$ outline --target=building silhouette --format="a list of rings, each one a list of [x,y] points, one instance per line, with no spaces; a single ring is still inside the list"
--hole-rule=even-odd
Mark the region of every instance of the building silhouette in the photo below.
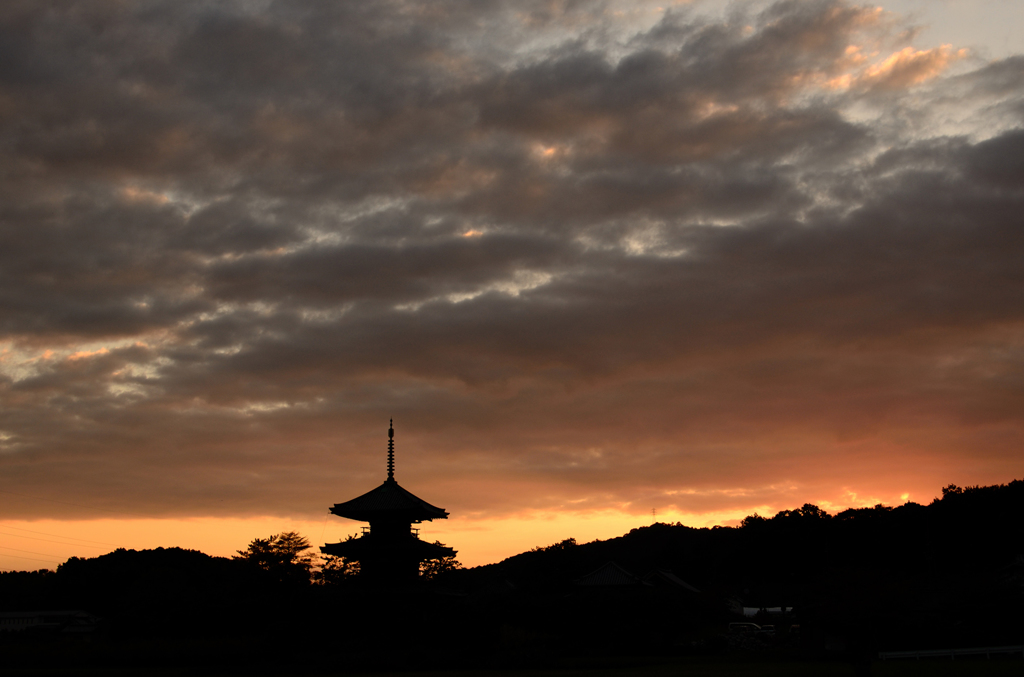
[[[322,546],[321,552],[360,562],[360,579],[368,583],[382,585],[408,584],[417,581],[421,562],[455,555],[456,551],[449,547],[420,540],[417,529],[412,525],[436,519],[447,519],[448,512],[421,499],[399,485],[394,478],[394,432],[392,420],[388,433],[387,479],[378,487],[358,497],[331,507],[330,512],[338,516],[369,523],[360,537]]]

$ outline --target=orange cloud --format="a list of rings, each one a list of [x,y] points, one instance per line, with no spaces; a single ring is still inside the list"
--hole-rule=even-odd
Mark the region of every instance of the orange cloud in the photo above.
[[[122,198],[127,202],[157,204],[165,204],[170,201],[166,195],[134,186],[126,186],[121,191]]]
[[[83,350],[77,351],[69,355],[67,359],[73,361],[95,356],[108,354],[109,350],[106,348],[102,348],[92,351],[87,351]]]
[[[937,77],[954,62],[967,56],[969,50],[963,49],[953,51],[951,44],[923,51],[907,47],[891,55],[882,61],[869,67],[855,82],[862,87],[880,90],[896,90],[905,89]]]
[[[966,57],[970,52],[965,49],[955,50],[949,45],[923,50],[916,50],[912,47],[907,47],[869,66],[861,68],[869,58],[860,46],[850,44],[845,51],[843,58],[838,65],[843,72],[825,80],[823,86],[831,90],[860,90],[895,91],[907,89],[939,76],[953,63]]]

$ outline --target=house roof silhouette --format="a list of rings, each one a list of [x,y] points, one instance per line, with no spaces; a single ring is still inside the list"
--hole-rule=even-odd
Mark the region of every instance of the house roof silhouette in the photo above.
[[[664,569],[655,569],[642,578],[646,582],[659,587],[681,588],[693,593],[700,593],[698,589],[679,578],[671,571]]]
[[[574,585],[583,586],[650,586],[651,584],[630,573],[611,560],[598,569],[574,581]]]

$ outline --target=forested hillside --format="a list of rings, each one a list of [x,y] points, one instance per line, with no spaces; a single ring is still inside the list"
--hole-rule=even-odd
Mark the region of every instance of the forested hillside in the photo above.
[[[1006,485],[962,488],[950,485],[929,505],[878,506],[830,515],[811,504],[770,517],[751,515],[737,528],[698,529],[658,523],[613,539],[578,545],[572,538],[486,566],[440,572],[410,589],[365,588],[350,563],[334,561],[321,571],[308,555],[307,542],[295,533],[257,540],[232,560],[174,548],[143,551],[120,550],[92,559],[73,558],[54,571],[0,573],[0,611],[84,609],[102,619],[95,634],[70,640],[55,633],[0,633],[10,664],[33,664],[45,643],[47,656],[58,662],[92,661],[95,665],[128,664],[135,660],[249,662],[267,645],[282,650],[259,661],[288,661],[289,651],[302,650],[309,660],[329,665],[340,654],[349,666],[407,666],[541,663],[565,656],[719,654],[740,651],[784,652],[796,656],[869,656],[889,649],[1020,644],[1024,633],[1019,611],[1024,600],[1024,480]],[[787,607],[777,619],[780,635],[755,645],[728,642],[727,626],[739,607]],[[636,585],[580,585],[581,579],[612,561]],[[641,579],[660,569],[693,586],[644,584]]]

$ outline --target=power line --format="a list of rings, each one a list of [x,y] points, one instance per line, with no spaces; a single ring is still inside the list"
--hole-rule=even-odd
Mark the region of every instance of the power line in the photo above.
[[[103,549],[105,548],[97,545],[88,545],[73,543],[68,543],[56,540],[25,536],[18,534],[11,534],[6,532],[0,531],[0,534],[13,537],[20,538],[42,541],[64,545],[78,547],[86,547],[96,549]]]
[[[83,539],[55,534],[47,532],[43,532],[21,528],[3,524],[0,524],[0,527],[7,529],[11,529],[44,535],[52,536],[65,539],[81,541],[88,543],[93,543],[117,547],[124,547],[119,544],[115,544],[106,542],[100,542],[88,539]]]
[[[327,520],[331,513],[328,511],[327,515],[325,515],[320,542],[323,543],[324,541],[323,539],[326,527],[326,524]]]
[[[42,553],[34,551],[30,551],[19,549],[14,548],[10,548],[6,546],[0,546],[0,549],[9,550],[13,550],[19,552],[23,552],[33,554],[38,554],[46,556],[56,558],[59,562],[60,558],[58,556],[47,553]]]
[[[31,558],[22,556],[3,554],[2,557],[7,557],[23,559],[34,561],[38,561],[47,562],[53,564],[60,564],[60,560],[45,560],[37,558]]]

